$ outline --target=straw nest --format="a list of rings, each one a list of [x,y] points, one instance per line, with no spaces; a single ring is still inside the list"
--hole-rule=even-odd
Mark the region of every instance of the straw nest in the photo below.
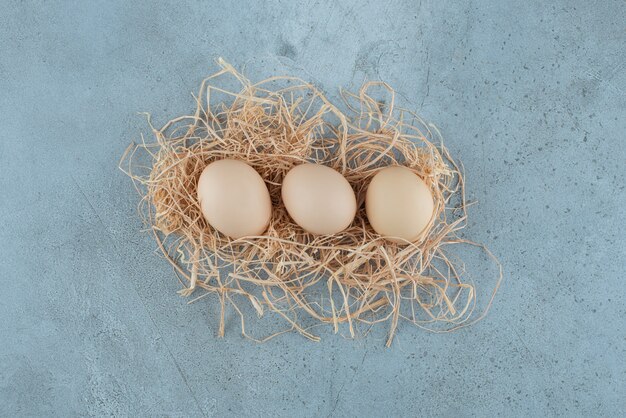
[[[485,246],[458,237],[467,220],[463,175],[445,147],[437,130],[412,112],[396,107],[394,91],[384,82],[366,82],[357,94],[342,91],[344,112],[330,102],[321,91],[301,79],[277,76],[254,84],[220,58],[221,70],[203,81],[196,98],[196,113],[175,118],[157,130],[148,119],[155,141],[131,144],[122,158],[120,168],[131,177],[142,198],[138,210],[150,228],[164,257],[171,263],[182,284],[181,295],[194,297],[191,302],[215,293],[220,303],[219,336],[225,335],[225,315],[238,314],[243,335],[259,341],[293,330],[312,340],[319,340],[312,327],[328,323],[337,333],[343,326],[352,338],[376,323],[385,322],[389,328],[387,346],[393,341],[400,319],[435,332],[450,331],[471,324],[486,315],[502,277],[502,270],[485,308],[476,311],[476,284],[464,277],[462,265],[452,261],[448,251],[453,244],[477,245],[496,261]],[[251,165],[267,183],[273,206],[272,222],[264,235],[231,240],[210,227],[203,217],[195,195],[198,176],[210,162],[224,158],[239,159]],[[359,209],[351,227],[331,236],[311,236],[291,220],[280,198],[281,180],[291,168],[307,161],[331,166],[345,176],[356,193]],[[382,168],[392,165],[405,165],[427,182],[434,196],[436,213],[428,232],[416,243],[396,244],[381,237],[369,226],[363,204],[368,181]],[[271,311],[284,320],[286,327],[261,339],[252,336],[246,326],[247,302],[260,317]],[[226,77],[240,86],[232,91],[221,87]],[[385,93],[384,102],[372,96]]]

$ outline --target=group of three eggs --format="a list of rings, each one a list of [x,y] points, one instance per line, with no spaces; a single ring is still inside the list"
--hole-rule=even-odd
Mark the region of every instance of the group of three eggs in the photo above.
[[[223,159],[211,163],[203,171],[198,180],[197,195],[202,213],[207,222],[220,233],[235,239],[248,236],[258,236],[263,234],[270,222],[272,211],[271,199],[265,182],[255,170],[243,161],[231,159]],[[358,208],[355,194],[350,184],[340,173],[329,167],[322,165],[305,163],[292,168],[283,179],[281,193],[283,202],[292,220],[307,232],[317,235],[329,235],[341,232],[352,224]],[[422,179],[406,167],[392,166],[380,170],[372,179],[367,189],[365,201],[367,217],[374,231],[390,240],[400,243],[412,242],[420,238],[428,228],[434,216],[434,202],[430,189]]]

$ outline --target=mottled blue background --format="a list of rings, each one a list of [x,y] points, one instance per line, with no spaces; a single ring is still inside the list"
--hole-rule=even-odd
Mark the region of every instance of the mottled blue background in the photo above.
[[[141,415],[200,416],[613,416],[626,414],[625,168],[626,154],[626,5],[622,0],[592,1],[364,1],[254,2],[0,1],[0,416]],[[190,306],[175,293],[180,287],[167,263],[154,253],[155,246],[136,214],[137,195],[116,164],[127,145],[148,130],[138,111],[151,111],[157,124],[194,108],[191,94],[204,76],[216,70],[215,58],[223,56],[255,80],[277,73],[301,75],[335,97],[340,86],[355,87],[367,79],[389,81],[409,106],[440,127],[450,149],[466,165],[468,197],[480,203],[471,208],[467,236],[488,244],[505,266],[505,282],[489,316],[478,325],[453,334],[436,335],[402,324],[392,349],[383,347],[387,329],[379,326],[368,337],[353,341],[319,328],[323,341],[316,345],[292,333],[259,346],[240,337],[237,318],[229,312],[225,339],[216,339],[216,299],[207,299]],[[484,259],[469,255],[481,292],[489,292],[493,272]]]

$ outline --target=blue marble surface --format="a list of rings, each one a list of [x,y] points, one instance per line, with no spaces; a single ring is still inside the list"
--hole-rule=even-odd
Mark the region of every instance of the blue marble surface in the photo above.
[[[0,16],[0,416],[443,416],[616,416],[626,414],[626,224],[626,135],[626,4],[622,1],[337,1],[205,2],[201,1],[2,1]],[[293,333],[259,346],[240,337],[236,316],[229,312],[225,339],[216,339],[218,303],[210,298],[189,306],[175,293],[180,287],[168,264],[155,253],[155,245],[136,215],[137,194],[116,165],[126,146],[148,128],[137,112],[150,111],[157,124],[194,108],[192,94],[204,76],[216,71],[215,59],[222,56],[255,80],[278,73],[302,75],[336,98],[339,87],[356,87],[366,80],[384,80],[394,86],[406,104],[439,126],[451,151],[465,164],[468,197],[479,202],[471,208],[466,236],[486,243],[504,264],[505,281],[488,317],[477,325],[451,334],[437,335],[403,324],[391,349],[385,348],[385,327],[354,341],[321,329],[322,342],[314,344]],[[493,271],[477,258],[477,275],[481,292],[489,292]]]

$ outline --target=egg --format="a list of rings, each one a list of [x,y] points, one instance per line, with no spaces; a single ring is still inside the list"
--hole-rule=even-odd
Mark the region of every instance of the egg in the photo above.
[[[381,170],[374,176],[369,185],[366,194],[366,214],[371,225],[377,233],[386,237],[390,240],[399,243],[413,242],[421,238],[428,228],[434,216],[434,205],[432,193],[426,183],[418,176],[406,167],[392,166]]]
[[[229,159],[214,161],[204,169],[199,178],[197,189],[197,196],[203,216],[210,225],[218,231],[227,236],[235,239],[247,236],[257,236],[263,234],[270,222],[272,211],[271,199],[266,184],[258,173],[249,165],[241,161]]]
[[[352,222],[355,216],[357,208],[355,194],[349,183],[340,173],[329,167],[315,164],[303,164],[295,167],[289,171],[283,180],[281,193],[283,202],[291,218],[301,227],[308,232],[319,235],[335,234],[347,228]]]

